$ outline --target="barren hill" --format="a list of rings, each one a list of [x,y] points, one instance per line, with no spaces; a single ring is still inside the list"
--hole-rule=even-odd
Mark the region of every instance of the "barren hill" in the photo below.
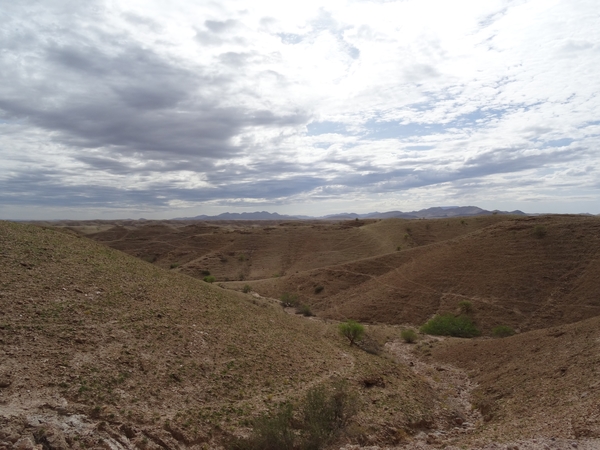
[[[574,324],[552,327],[502,339],[469,341],[454,339],[434,345],[431,350],[433,360],[454,364],[466,369],[478,386],[474,394],[474,403],[484,410],[485,420],[494,426],[483,428],[472,436],[471,445],[481,441],[488,442],[499,435],[509,439],[517,439],[523,436],[569,436],[576,439],[591,437],[600,438],[600,317],[595,317]],[[600,441],[596,440],[594,448],[600,448]]]
[[[460,301],[472,302],[476,320],[486,332],[498,325],[509,325],[522,331],[570,323],[600,314],[600,286],[597,280],[600,273],[600,219],[593,217],[571,216],[545,216],[533,218],[512,218],[478,227],[478,219],[421,221],[402,227],[414,247],[381,255],[293,274],[284,277],[248,282],[256,291],[277,298],[284,292],[292,293],[321,316],[333,318],[351,318],[372,323],[407,323],[420,324],[436,313],[455,312]],[[469,231],[444,240],[454,226]],[[396,224],[384,221],[362,228],[390,227]],[[244,283],[227,283],[238,288]],[[426,229],[416,227],[423,224]]]
[[[432,423],[436,395],[408,367],[350,346],[338,336],[336,326],[289,315],[270,301],[217,288],[185,275],[169,272],[84,238],[45,228],[0,222],[0,447],[9,448],[20,439],[23,448],[35,441],[48,449],[99,446],[106,448],[182,448],[205,445],[215,448],[229,435],[245,431],[254,417],[284,401],[296,401],[311,387],[344,379],[363,405],[356,419],[354,439],[390,440],[389,427],[407,428],[416,423]],[[371,378],[379,387],[368,388]]]
[[[88,237],[165,268],[174,268],[190,275],[202,278],[209,272],[219,281],[242,280],[253,280],[283,276],[317,268],[346,263],[365,258],[383,255],[402,249],[407,249],[453,238],[504,220],[506,216],[497,215],[463,219],[444,219],[441,226],[434,226],[439,221],[393,219],[385,220],[355,220],[339,222],[316,221],[250,222],[196,222],[188,223],[175,221],[126,223],[111,227],[106,223],[87,224],[83,223],[71,228],[85,233]]]

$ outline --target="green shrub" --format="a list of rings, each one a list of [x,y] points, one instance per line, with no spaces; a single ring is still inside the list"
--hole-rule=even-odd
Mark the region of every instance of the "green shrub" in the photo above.
[[[319,286],[316,286],[314,291],[316,295],[317,294],[318,294],[324,290],[324,287],[321,285],[317,285]]]
[[[310,309],[310,307],[306,305],[299,305],[297,309],[297,313],[301,314],[306,317],[314,316],[314,315]]]
[[[252,434],[248,439],[232,437],[226,445],[228,450],[317,450],[323,448],[334,440],[348,423],[351,418],[358,410],[358,401],[356,396],[350,393],[345,383],[341,382],[330,388],[319,386],[308,391],[295,414],[294,407],[290,404],[283,405],[272,415],[263,415],[254,421]]]
[[[455,316],[451,314],[445,314],[443,315],[437,315],[431,319],[420,328],[420,331],[427,334],[436,335],[441,335],[459,337],[469,337],[480,336],[480,331],[475,326],[471,319],[465,316]]]
[[[180,266],[180,264],[178,263],[173,263],[171,264],[170,265],[170,269],[174,269]]]
[[[335,385],[331,390],[322,386],[316,387],[308,391],[301,408],[303,442],[301,448],[307,450],[317,450],[322,448],[333,440],[347,424],[349,420],[358,410],[356,397],[350,394],[345,384],[340,382]]]
[[[280,296],[281,303],[283,307],[297,307],[301,304],[299,304],[298,296],[295,294],[291,294],[287,292],[285,292]]]
[[[234,438],[227,444],[227,448],[233,450],[293,450],[296,437],[291,425],[293,414],[293,407],[289,403],[280,407],[278,411],[272,416],[265,414],[255,420],[252,434],[249,439]]]
[[[410,329],[403,329],[401,333],[401,338],[407,343],[412,343],[416,342],[417,338],[417,334],[414,330]]]
[[[364,326],[357,322],[353,320],[348,320],[345,322],[340,324],[338,328],[341,335],[345,337],[349,340],[351,346],[362,338],[364,334]]]
[[[471,302],[469,301],[464,300],[458,303],[458,305],[461,312],[461,313],[465,314],[469,314],[473,312],[473,306]]]
[[[245,284],[242,290],[245,293],[250,293],[251,291],[252,290],[250,285],[246,284],[246,286]]]
[[[201,274],[205,276],[209,276],[210,275],[210,271],[205,269],[206,270],[202,270],[201,273]]]
[[[203,281],[204,281],[208,283],[212,283],[216,280],[214,276],[210,275],[205,277],[204,276]]]
[[[515,334],[515,332],[513,328],[509,326],[503,325],[502,325],[495,327],[492,331],[492,335],[495,337],[499,337],[499,338],[511,336]]]

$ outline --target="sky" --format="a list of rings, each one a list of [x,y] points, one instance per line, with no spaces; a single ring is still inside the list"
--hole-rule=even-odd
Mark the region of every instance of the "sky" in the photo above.
[[[343,0],[287,2],[256,0],[118,0],[0,0],[0,219],[61,219],[170,218],[229,212],[263,211],[317,216],[342,212],[409,211],[435,206],[457,205],[536,213],[600,213],[600,9],[596,0]]]

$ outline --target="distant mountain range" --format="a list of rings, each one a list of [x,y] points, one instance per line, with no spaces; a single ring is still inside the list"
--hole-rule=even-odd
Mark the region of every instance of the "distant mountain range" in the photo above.
[[[527,215],[524,212],[517,210],[510,212],[496,210],[492,211],[485,210],[475,206],[453,207],[434,207],[417,211],[407,212],[398,211],[380,212],[374,212],[365,214],[347,213],[336,214],[317,217],[298,215],[281,215],[277,213],[270,213],[265,211],[248,213],[223,213],[215,216],[201,215],[193,217],[177,218],[172,220],[200,220],[205,221],[218,220],[222,221],[227,220],[343,220],[366,219],[382,219],[393,218],[416,219],[424,218],[428,219],[485,215],[497,214],[510,215]]]

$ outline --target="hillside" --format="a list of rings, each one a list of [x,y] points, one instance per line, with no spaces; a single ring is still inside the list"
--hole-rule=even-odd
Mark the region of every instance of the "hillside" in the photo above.
[[[492,215],[466,219],[448,219],[443,221],[444,226],[433,226],[438,221],[393,219],[385,220],[355,220],[339,222],[314,221],[252,222],[193,222],[189,223],[173,221],[155,222],[125,222],[112,226],[108,223],[79,223],[71,228],[93,239],[164,268],[171,268],[202,279],[207,272],[216,277],[217,281],[254,280],[276,277],[395,252],[398,248],[407,249],[453,238],[504,220],[508,216]],[[468,219],[469,226],[462,225]]]
[[[332,448],[457,449],[596,449],[600,443],[600,373],[600,317],[597,312],[598,219],[566,216],[526,219],[487,217],[441,221],[381,221],[323,225],[325,230],[292,223],[270,231],[281,238],[314,231],[331,233],[321,243],[345,236],[363,243],[355,250],[359,255],[378,244],[384,251],[401,236],[407,247],[311,271],[249,282],[265,295],[285,289],[297,293],[323,316],[342,317],[352,308],[367,313],[366,320],[393,323],[407,310],[415,317],[427,314],[425,301],[434,289],[446,289],[436,310],[455,310],[458,298],[472,300],[475,320],[485,331],[497,320],[521,326],[521,333],[505,339],[478,338],[472,340],[418,336],[416,345],[399,339],[404,326],[369,325],[362,347],[351,347],[338,335],[336,323],[287,313],[274,299],[218,288],[171,269],[158,267],[84,238],[70,230],[0,222],[0,449],[59,449],[74,448],[147,449],[224,448],[233,436],[249,436],[254,419],[264,413],[274,414],[285,401],[298,406],[311,388],[345,382],[358,410]],[[163,224],[87,224],[77,225],[117,242],[127,236],[176,236],[186,228]],[[261,236],[265,229],[239,230],[226,223],[212,227],[196,224],[194,230],[206,235]],[[401,286],[419,301],[395,303],[381,293],[400,292]],[[356,300],[343,303],[344,293],[363,293],[364,307]],[[510,298],[522,289],[530,289],[528,300],[519,304]],[[293,264],[308,264],[309,253],[298,252]],[[536,292],[555,292],[551,302],[537,300]],[[325,289],[316,295],[313,284],[322,282]],[[518,306],[519,321],[507,322],[514,312]],[[332,250],[341,259],[352,254]],[[488,298],[477,290],[488,289]]]
[[[343,379],[358,397],[361,406],[348,439],[369,442],[394,441],[389,428],[412,430],[411,424],[432,423],[436,396],[429,386],[404,365],[350,346],[337,334],[336,326],[288,315],[278,304],[214,287],[182,274],[170,272],[75,235],[38,227],[0,222],[0,344],[0,443],[29,439],[50,448],[81,448],[99,445],[108,448],[185,448],[203,444],[216,449],[229,435],[247,432],[253,418],[284,401],[296,402],[311,387]],[[366,380],[377,380],[378,386],[370,388]]]
[[[600,286],[597,281],[600,270],[600,220],[595,217],[569,216],[545,216],[532,218],[508,218],[492,224],[485,218],[405,222],[384,221],[360,228],[364,234],[378,227],[387,229],[382,235],[392,236],[390,228],[403,231],[412,246],[389,253],[275,278],[225,285],[238,289],[245,283],[263,295],[277,298],[285,292],[292,293],[320,316],[339,319],[350,318],[371,323],[422,324],[435,313],[456,312],[460,301],[472,302],[475,319],[485,333],[499,325],[508,325],[518,330],[525,331],[569,323],[600,315]],[[455,227],[464,230],[462,234],[455,233]]]
[[[596,438],[594,448],[600,448],[600,370],[600,317],[594,317],[577,323],[549,328],[502,339],[468,341],[456,339],[438,343],[430,349],[432,360],[453,364],[465,369],[478,386],[474,393],[474,403],[482,408],[488,426],[481,429],[470,438],[470,445],[494,440],[494,436],[502,436],[506,439],[531,438],[542,436],[565,436],[573,439]]]

